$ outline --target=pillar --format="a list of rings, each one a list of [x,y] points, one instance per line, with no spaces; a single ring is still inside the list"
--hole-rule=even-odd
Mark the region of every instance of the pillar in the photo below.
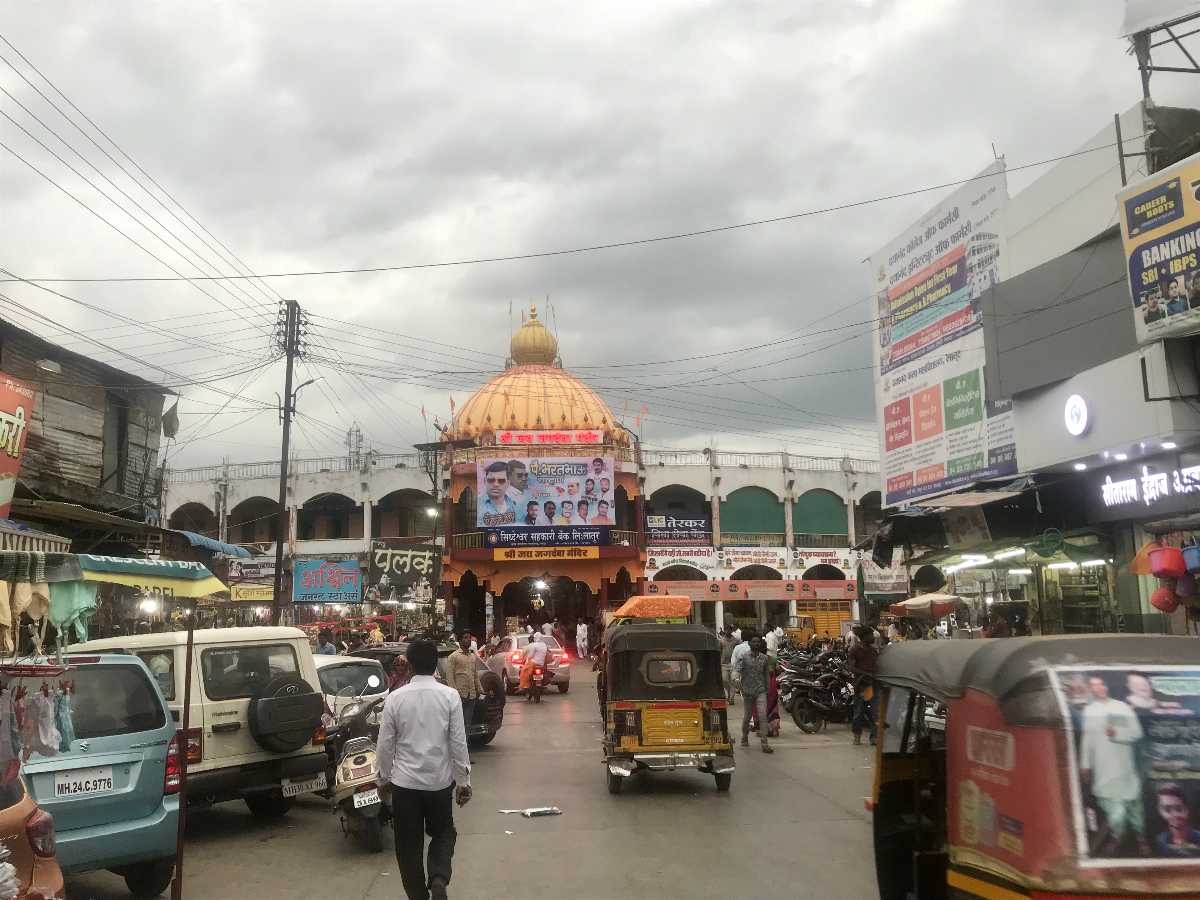
[[[644,596],[646,592],[645,587],[647,579],[643,576],[639,576],[636,580],[635,591],[635,595],[640,596]]]
[[[784,505],[785,521],[785,545],[788,549],[792,549],[795,545],[793,522],[793,505],[790,497],[786,495],[783,501]]]
[[[715,602],[715,624],[718,631],[724,629],[724,605],[722,599]]]
[[[601,613],[608,611],[609,607],[609,578],[602,578],[600,586],[599,609]]]
[[[286,544],[290,541],[298,540],[298,508],[293,505],[287,509],[287,533],[278,537]]]
[[[645,512],[644,497],[640,490],[635,500],[635,508],[636,526],[634,530],[636,533],[636,546],[642,548],[646,546],[645,527]]]
[[[756,614],[760,632],[766,621],[766,611],[765,600],[761,598],[755,599],[755,606]]]
[[[721,546],[722,542],[720,526],[720,499],[718,494],[715,492],[711,499],[712,517],[712,537],[714,546]]]
[[[793,598],[788,600],[788,610],[789,624],[791,624],[798,616],[797,600]]]
[[[363,511],[362,516],[364,542],[365,552],[370,552],[373,532],[373,505],[371,499],[368,497],[363,499],[362,506]]]

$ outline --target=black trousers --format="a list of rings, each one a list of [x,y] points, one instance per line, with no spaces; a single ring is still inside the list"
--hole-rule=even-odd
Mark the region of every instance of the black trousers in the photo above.
[[[453,819],[453,804],[454,784],[442,790],[428,791],[392,786],[393,828],[397,860],[406,894],[409,900],[429,900],[428,883],[435,878],[441,878],[447,885],[451,877],[451,865],[457,834]],[[429,837],[427,873],[423,862],[424,840],[426,833]]]

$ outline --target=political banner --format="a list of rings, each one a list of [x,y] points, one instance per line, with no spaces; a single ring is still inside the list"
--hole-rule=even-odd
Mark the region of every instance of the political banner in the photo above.
[[[724,547],[717,551],[718,562],[722,569],[735,570],[748,566],[763,566],[776,570],[782,575],[789,566],[790,551],[784,547],[745,546],[747,547]]]
[[[350,560],[297,559],[293,565],[293,603],[320,603],[353,604],[362,602],[363,592],[362,574],[358,562]]]
[[[849,548],[820,548],[798,547],[791,550],[791,577],[801,577],[815,567],[821,565],[833,567],[842,572],[841,578],[854,578],[857,562],[857,554]]]
[[[510,527],[485,529],[485,541],[488,548],[509,547],[554,547],[584,545],[595,546],[607,546],[611,541],[611,528],[607,526],[575,525],[577,526],[538,526],[526,528]]]
[[[649,545],[679,546],[712,546],[712,520],[709,514],[683,516],[665,515],[646,515],[646,540]]]
[[[1137,340],[1147,344],[1169,336],[1192,334],[1200,330],[1200,154],[1196,154],[1124,189],[1117,195]]]
[[[1200,857],[1200,744],[1200,665],[1193,668],[1174,666],[1061,666],[1050,670],[1051,682],[1067,726],[1072,807],[1080,866],[1109,867],[1123,865],[1196,865]]]
[[[245,579],[252,580],[274,578],[275,572],[275,562],[273,558],[254,558],[250,559],[231,559],[227,560],[228,575],[231,580],[238,580]]]
[[[0,518],[8,518],[25,445],[28,429],[31,425],[36,397],[34,386],[0,372]]]
[[[487,530],[488,546],[546,545],[520,533],[535,529],[545,533],[550,529],[589,529],[590,538],[570,539],[571,544],[607,543],[609,527],[615,525],[615,493],[614,460],[610,457],[526,457],[480,460],[477,466],[477,527]],[[561,541],[551,541],[549,545],[558,545]]]
[[[440,581],[442,564],[442,550],[438,545],[406,543],[403,539],[385,538],[372,540],[368,561],[367,584],[367,597],[370,602],[378,603],[404,600],[414,593],[437,587]]]
[[[893,506],[956,489],[982,479],[1017,472],[1011,401],[984,397],[983,367],[985,359],[980,294],[1004,277],[1006,266],[1005,214],[1008,200],[1004,163],[999,160],[963,186],[869,260],[874,277],[878,335],[874,343],[877,405],[882,448],[881,471],[885,506]]]
[[[717,550],[713,547],[680,546],[682,547],[647,547],[645,573],[648,578],[653,579],[659,573],[676,566],[684,566],[699,570],[711,578],[718,569]]]

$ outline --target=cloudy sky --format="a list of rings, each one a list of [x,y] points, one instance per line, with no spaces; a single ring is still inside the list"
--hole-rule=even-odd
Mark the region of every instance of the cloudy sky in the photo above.
[[[1001,152],[1012,167],[1070,152],[1141,96],[1137,71],[1120,38],[1123,0],[731,2],[428,4],[231,3],[19,4],[0,15],[0,142],[0,266],[22,277],[98,278],[234,272],[283,272],[424,264],[586,247],[787,215],[970,177]],[[283,381],[267,340],[279,296],[294,298],[312,315],[310,358],[299,374],[320,379],[302,393],[298,445],[303,456],[344,453],[344,431],[357,421],[370,445],[393,452],[425,438],[429,425],[503,364],[513,310],[549,298],[565,365],[591,382],[629,422],[645,406],[640,434],[648,445],[875,454],[867,273],[862,261],[938,200],[938,192],[779,223],[598,252],[383,273],[276,278],[263,282],[57,282],[46,284],[73,300],[18,283],[1,287],[0,314],[82,352],[179,389],[183,428],[171,466],[269,459],[279,444],[273,397]],[[1159,102],[1185,102],[1195,80],[1159,75],[1153,90]],[[88,127],[54,86],[109,135],[120,151]],[[143,177],[121,151],[149,173],[186,213]],[[1009,179],[1015,191],[1037,174],[1035,170]],[[108,313],[154,324],[137,328]],[[84,126],[77,131],[48,100]],[[42,82],[17,49],[54,84]]]

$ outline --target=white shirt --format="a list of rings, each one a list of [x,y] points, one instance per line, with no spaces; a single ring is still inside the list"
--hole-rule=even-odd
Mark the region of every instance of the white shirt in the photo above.
[[[551,623],[547,622],[541,626],[541,631],[543,635],[550,636],[552,633],[552,627]]]
[[[392,784],[401,788],[430,791],[442,790],[454,783],[462,787],[470,784],[470,766],[460,694],[456,689],[439,683],[433,676],[414,675],[408,684],[392,692],[384,704],[377,748],[378,780],[380,784]]]
[[[780,636],[774,631],[770,631],[765,638],[768,653],[773,653],[777,651],[780,641]]]
[[[1143,738],[1143,731],[1135,713],[1126,703],[1110,698],[1106,700],[1093,700],[1083,710],[1079,768],[1091,770],[1091,791],[1098,799],[1131,800],[1142,797],[1141,779],[1136,766],[1135,744]],[[1108,737],[1107,730],[1113,728],[1113,737]]]
[[[577,642],[581,643],[587,641],[588,637],[588,628],[586,624],[581,622],[577,625],[577,629],[576,633],[577,637]]]
[[[731,653],[730,661],[731,671],[737,671],[737,665],[739,660],[750,652],[750,645],[749,641],[743,641],[734,647]]]
[[[545,665],[546,657],[548,648],[542,641],[534,639],[530,641],[525,650],[525,660],[531,660],[537,665]]]

